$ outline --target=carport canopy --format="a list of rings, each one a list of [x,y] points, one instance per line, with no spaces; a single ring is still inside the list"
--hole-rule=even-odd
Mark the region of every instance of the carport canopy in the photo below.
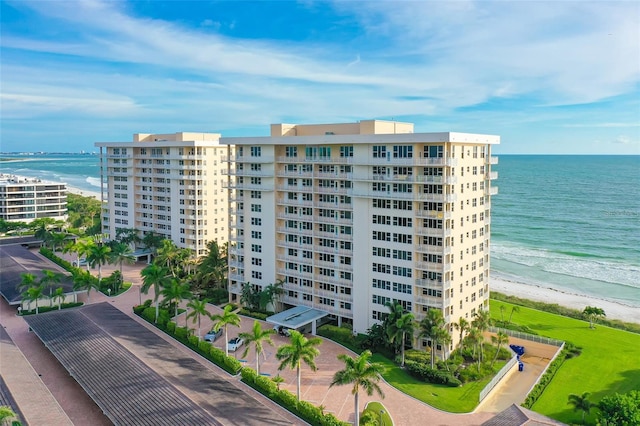
[[[328,315],[327,312],[316,309],[306,306],[297,306],[266,318],[266,321],[275,325],[286,327],[292,329],[297,329],[307,324],[312,323],[312,334],[316,335],[316,321]]]

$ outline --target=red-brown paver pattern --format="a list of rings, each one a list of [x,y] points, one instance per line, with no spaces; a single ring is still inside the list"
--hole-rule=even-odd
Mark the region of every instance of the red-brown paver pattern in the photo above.
[[[306,366],[302,366],[301,397],[309,402],[324,406],[326,412],[331,412],[344,421],[354,422],[354,402],[350,386],[328,387],[335,372],[345,366],[337,359],[337,355],[344,353],[354,356],[352,352],[331,341],[324,339],[320,348],[321,354],[316,360],[318,371],[313,372]],[[469,414],[453,414],[438,410],[406,395],[385,383],[380,383],[386,397],[381,401],[389,411],[396,425],[428,424],[433,425],[479,425],[493,416],[490,412],[476,412]],[[110,298],[95,291],[91,293],[91,303],[108,300],[116,307],[140,323],[145,323],[133,314],[132,307],[142,300],[153,298],[152,289],[149,294],[140,296],[139,290],[141,282],[140,271],[146,265],[143,261],[132,265],[123,265],[124,280],[133,282],[132,288],[118,297]],[[278,371],[279,363],[275,357],[276,348],[267,345],[264,356],[261,360],[261,372],[273,376],[280,374],[285,380],[281,386],[295,393],[296,389],[295,370]],[[229,338],[235,337],[239,332],[251,330],[254,319],[243,317],[241,328],[229,327]],[[255,356],[252,349],[243,359],[243,347],[233,355],[255,368]],[[238,379],[229,377],[228,380],[243,388],[265,404],[274,404],[239,382]],[[70,407],[60,403],[71,419],[80,414],[73,412],[85,409],[77,405]],[[369,401],[381,400],[375,395],[371,397],[361,394],[360,399],[361,411]],[[206,333],[213,325],[209,319],[205,317],[202,321],[202,334]],[[286,343],[289,339],[274,334],[273,339],[276,346]],[[103,276],[107,276],[118,267],[106,264],[102,269]],[[185,324],[186,314],[181,314],[176,319],[180,326]],[[165,335],[149,325],[144,324],[161,338],[166,339]],[[220,338],[213,344],[224,350],[224,338]],[[185,354],[203,361],[198,355],[184,348]],[[209,305],[209,312],[216,313],[221,311],[219,307]],[[74,257],[67,255],[61,255],[71,261]],[[71,420],[76,424],[100,424],[79,422]],[[522,402],[509,400],[507,405]],[[272,327],[268,323],[262,322],[263,327]],[[189,396],[189,389],[180,390]],[[86,294],[80,297],[86,302]],[[40,342],[35,342],[34,347],[38,343],[47,352]],[[91,271],[97,275],[97,269]],[[196,326],[190,323],[191,329]],[[135,346],[133,341],[130,347]],[[58,364],[59,369],[64,369]]]

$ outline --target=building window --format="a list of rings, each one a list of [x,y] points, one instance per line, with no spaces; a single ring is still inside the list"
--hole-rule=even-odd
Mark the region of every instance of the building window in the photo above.
[[[353,157],[353,146],[341,146],[340,149],[340,157]]]
[[[250,155],[253,157],[260,157],[261,155],[261,147],[257,146],[252,146],[250,149]]]

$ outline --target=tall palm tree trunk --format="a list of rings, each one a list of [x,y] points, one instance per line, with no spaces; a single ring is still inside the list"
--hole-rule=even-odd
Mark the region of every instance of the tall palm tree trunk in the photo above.
[[[354,397],[355,405],[355,421],[354,425],[359,425],[359,394],[360,393],[356,392]]]
[[[300,361],[298,361],[297,370],[297,398],[299,402],[300,400],[300,392],[301,382],[301,378]]]

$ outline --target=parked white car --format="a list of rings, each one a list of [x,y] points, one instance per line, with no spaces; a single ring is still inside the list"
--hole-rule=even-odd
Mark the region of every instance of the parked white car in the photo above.
[[[87,262],[86,258],[82,258],[78,260],[74,260],[72,264],[75,267],[87,266]]]
[[[213,328],[209,333],[205,334],[204,339],[206,341],[213,342],[221,336],[223,332],[222,328],[216,331]]]
[[[227,347],[230,352],[234,352],[243,345],[244,342],[242,338],[238,337],[236,337],[228,341]]]

